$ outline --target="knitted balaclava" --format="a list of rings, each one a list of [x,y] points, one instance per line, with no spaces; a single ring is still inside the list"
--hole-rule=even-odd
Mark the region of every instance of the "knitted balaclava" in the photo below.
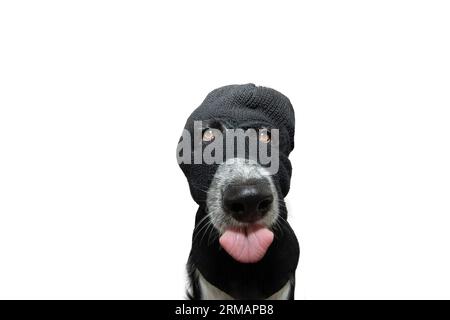
[[[207,280],[234,297],[239,298],[240,292],[255,291],[250,296],[257,298],[266,298],[282,287],[289,280],[293,279],[299,256],[299,249],[297,240],[287,221],[287,211],[283,199],[288,194],[292,169],[288,157],[294,146],[295,117],[293,108],[288,98],[276,90],[251,84],[223,86],[210,92],[201,105],[191,114],[186,123],[185,128],[194,138],[194,121],[204,121],[214,119],[226,123],[227,128],[262,128],[279,129],[279,169],[272,177],[275,186],[279,197],[279,214],[282,218],[280,232],[275,234],[275,239],[264,258],[260,262],[253,264],[240,264],[228,256],[220,247],[217,241],[211,243],[199,241],[202,237],[194,234],[190,260]],[[219,164],[205,164],[181,163],[180,166],[188,181],[192,197],[199,205],[196,220],[196,225],[205,217],[207,210],[206,206],[207,192]],[[276,272],[275,276],[269,277],[264,273],[272,268]],[[247,274],[243,279],[238,275]]]
[[[186,123],[185,127],[194,137],[194,121],[198,121],[214,119],[219,119],[226,122],[228,127],[235,128],[242,128],[268,126],[279,130],[279,160],[280,164],[279,171],[274,177],[283,198],[287,195],[290,186],[291,166],[288,156],[294,147],[295,117],[293,108],[288,98],[276,90],[251,84],[244,85],[231,85],[218,88],[209,93],[201,105],[191,114]],[[217,167],[216,165],[194,164],[182,164],[180,166],[188,180],[192,197],[200,206],[205,200],[207,195],[204,191],[210,184]]]

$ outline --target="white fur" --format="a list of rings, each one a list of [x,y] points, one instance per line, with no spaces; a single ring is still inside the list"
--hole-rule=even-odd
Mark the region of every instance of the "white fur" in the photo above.
[[[197,269],[197,273],[201,295],[202,300],[235,300],[231,296],[216,287],[207,281]],[[269,300],[286,300],[289,298],[291,287],[291,282],[289,281],[278,291],[266,299]]]

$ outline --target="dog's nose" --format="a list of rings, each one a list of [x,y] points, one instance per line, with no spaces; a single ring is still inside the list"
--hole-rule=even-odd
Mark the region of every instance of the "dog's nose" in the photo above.
[[[274,198],[269,184],[265,182],[260,182],[253,184],[239,184],[227,186],[223,194],[223,203],[225,211],[233,216],[238,221],[251,223],[256,221],[261,218],[271,209]]]

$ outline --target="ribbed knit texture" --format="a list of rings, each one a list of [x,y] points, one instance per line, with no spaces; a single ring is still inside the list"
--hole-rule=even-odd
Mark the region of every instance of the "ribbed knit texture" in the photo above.
[[[294,110],[290,101],[285,95],[273,89],[252,84],[246,84],[244,85],[230,85],[218,88],[209,93],[203,102],[193,113],[191,117],[195,120],[204,120],[208,118],[220,118],[258,120],[264,120],[272,124],[275,129],[286,130],[289,136],[289,144],[290,148],[289,152],[294,148],[295,118]]]
[[[229,85],[218,88],[209,93],[199,107],[194,110],[186,122],[185,128],[191,132],[191,136],[194,137],[194,121],[217,119],[226,122],[228,128],[240,128],[246,125],[255,128],[267,126],[271,129],[279,129],[279,172],[272,177],[283,199],[287,194],[290,186],[291,166],[288,156],[294,147],[295,121],[294,110],[288,98],[276,90],[251,84],[243,85]],[[200,164],[180,164],[181,168],[187,177],[193,199],[201,205],[206,199],[205,191],[209,186],[217,167],[216,163],[212,165]]]

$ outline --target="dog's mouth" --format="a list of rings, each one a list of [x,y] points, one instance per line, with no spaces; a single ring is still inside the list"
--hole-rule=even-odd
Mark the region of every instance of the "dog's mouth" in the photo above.
[[[237,261],[243,263],[255,263],[261,260],[265,255],[274,238],[273,232],[266,227],[257,224],[253,224],[245,227],[235,227],[226,229],[219,239],[219,243],[227,253]]]
[[[210,221],[218,232],[220,245],[235,261],[242,263],[255,263],[263,259],[274,240],[274,233],[271,229],[277,222],[279,202],[277,192],[271,176],[256,161],[234,158],[220,165],[208,190],[207,205]]]
[[[223,210],[227,216],[232,222],[229,226],[224,227],[224,231],[219,239],[221,245],[229,255],[239,262],[244,263],[253,263],[257,262],[263,258],[272,242],[274,237],[273,232],[267,228],[263,222],[270,210],[272,210],[274,198],[269,182],[265,179],[257,179],[253,180],[248,180],[244,183],[235,184],[230,184],[225,187],[222,196],[222,203]]]

